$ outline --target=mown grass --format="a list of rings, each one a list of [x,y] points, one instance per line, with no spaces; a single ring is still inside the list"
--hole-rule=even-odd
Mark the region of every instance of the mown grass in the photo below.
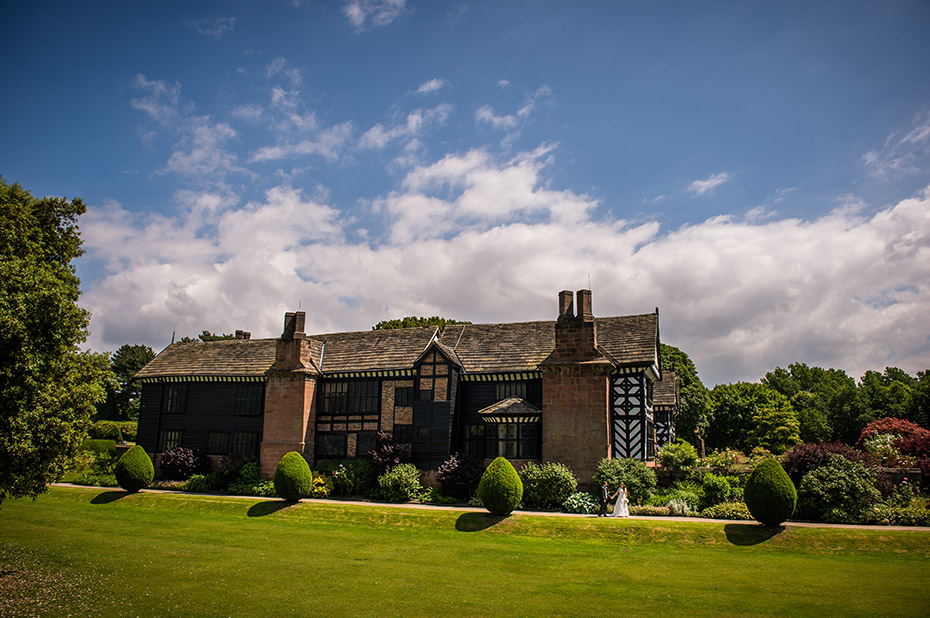
[[[790,527],[774,536],[754,524],[550,517],[519,514],[503,519],[480,513],[310,502],[288,507],[274,500],[144,493],[128,495],[118,490],[56,488],[36,501],[7,500],[0,511],[0,615],[74,616],[526,616],[925,616],[930,608],[930,531],[856,530]]]

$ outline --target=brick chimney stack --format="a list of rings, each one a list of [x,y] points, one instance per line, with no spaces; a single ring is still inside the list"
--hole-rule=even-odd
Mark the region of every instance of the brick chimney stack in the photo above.
[[[305,329],[306,313],[298,310],[298,312],[286,312],[284,322],[284,329],[281,336],[277,342],[274,369],[280,371],[287,371],[304,368],[309,357],[309,346],[307,346]]]
[[[555,350],[550,358],[554,360],[575,361],[592,359],[598,356],[597,348],[596,327],[592,307],[592,294],[590,290],[579,290],[576,295],[577,315],[574,314],[571,291],[563,291],[559,293],[559,316],[555,326]]]
[[[306,339],[305,326],[306,313],[301,311],[296,312],[288,312],[285,314],[284,329],[280,339],[286,340],[299,339]]]
[[[235,330],[235,340],[250,340],[252,334],[248,331],[240,330]]]

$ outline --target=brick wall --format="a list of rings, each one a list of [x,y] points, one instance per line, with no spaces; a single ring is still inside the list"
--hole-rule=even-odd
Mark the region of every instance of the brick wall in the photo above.
[[[603,366],[565,365],[548,367],[543,374],[543,399],[542,460],[562,463],[570,467],[582,483],[590,483],[600,460],[609,455],[609,379]]]
[[[316,377],[298,373],[273,372],[269,375],[266,385],[264,419],[260,461],[260,473],[263,478],[271,478],[281,458],[286,452],[299,451],[312,466],[314,455],[315,398],[317,381]]]

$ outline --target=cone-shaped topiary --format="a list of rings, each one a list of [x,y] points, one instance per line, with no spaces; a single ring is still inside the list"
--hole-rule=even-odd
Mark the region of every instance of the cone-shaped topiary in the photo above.
[[[523,492],[523,486],[518,474],[510,462],[503,457],[497,457],[488,467],[483,474],[479,483],[477,493],[486,509],[491,513],[497,515],[508,515],[520,504]]]
[[[136,445],[131,448],[121,456],[116,465],[114,471],[118,485],[128,492],[136,492],[148,486],[154,480],[154,467],[152,461],[142,446]]]
[[[797,503],[797,492],[793,483],[777,460],[773,458],[765,458],[753,470],[747,480],[744,489],[744,501],[753,517],[762,524],[771,527],[778,526],[793,514]]]
[[[300,453],[293,451],[284,455],[278,465],[273,480],[276,493],[287,502],[296,502],[303,498],[312,495],[312,473],[307,462]]]

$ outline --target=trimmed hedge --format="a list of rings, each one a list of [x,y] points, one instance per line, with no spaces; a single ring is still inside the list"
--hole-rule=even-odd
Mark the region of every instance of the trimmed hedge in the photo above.
[[[749,521],[754,519],[744,502],[727,502],[709,507],[700,512],[700,517],[712,519],[720,519]]]
[[[743,494],[745,504],[754,518],[765,526],[774,527],[778,526],[789,518],[794,512],[797,502],[797,490],[788,475],[775,458],[769,458],[761,461],[753,470],[747,479]]]
[[[529,462],[520,470],[519,476],[523,486],[523,502],[526,509],[558,509],[565,500],[577,491],[577,480],[570,468],[564,464],[548,462],[540,464]]]
[[[116,444],[114,440],[106,439],[87,439],[89,440],[84,440],[79,449],[81,451],[86,451],[98,454],[106,455],[114,459],[116,455]]]
[[[313,490],[313,480],[312,473],[307,462],[301,454],[294,450],[285,454],[280,461],[274,475],[274,489],[281,498],[288,502],[297,502],[302,498],[310,496]]]
[[[136,492],[152,483],[154,476],[154,467],[151,459],[142,446],[136,445],[131,448],[119,458],[115,468],[115,474],[118,485],[128,492]]]
[[[497,457],[486,469],[479,483],[477,493],[481,500],[484,507],[491,513],[495,515],[508,515],[519,506],[523,495],[523,486],[519,476],[510,462],[505,457]]]

